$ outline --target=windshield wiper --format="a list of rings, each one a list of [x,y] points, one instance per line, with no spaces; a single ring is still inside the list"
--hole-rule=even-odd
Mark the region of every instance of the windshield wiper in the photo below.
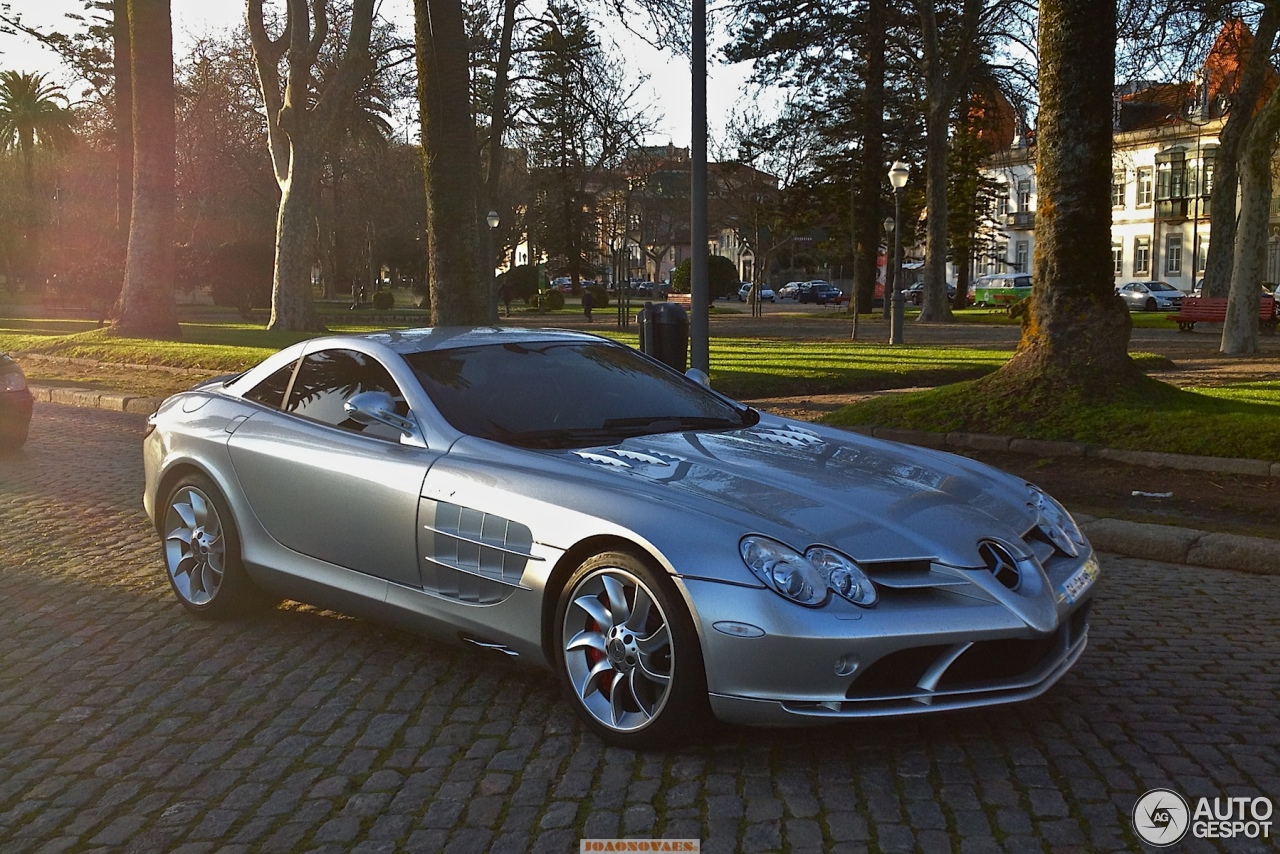
[[[533,448],[575,448],[608,443],[645,434],[646,430],[634,428],[588,428],[570,429],[563,428],[545,430],[512,432],[505,436],[494,437],[496,441],[515,446]]]
[[[647,416],[607,419],[602,423],[605,428],[624,428],[631,427],[642,428],[649,433],[704,429],[736,429],[752,425],[758,421],[759,417],[755,410],[748,408],[741,413],[740,420],[711,416]]]

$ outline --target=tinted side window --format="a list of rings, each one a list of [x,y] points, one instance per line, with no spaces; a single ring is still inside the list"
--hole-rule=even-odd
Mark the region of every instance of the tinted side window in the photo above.
[[[243,395],[245,399],[251,400],[277,410],[282,406],[287,388],[297,363],[293,362],[286,366],[279,369],[263,380]]]
[[[352,396],[365,391],[384,391],[396,401],[399,414],[408,415],[408,407],[400,390],[385,368],[372,357],[352,350],[334,349],[310,354],[303,359],[285,411],[308,419],[354,432],[398,441],[399,432],[382,424],[363,425],[348,418],[343,406]]]

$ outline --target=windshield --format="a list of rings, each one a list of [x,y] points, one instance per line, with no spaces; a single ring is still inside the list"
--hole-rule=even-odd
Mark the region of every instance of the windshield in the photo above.
[[[688,379],[627,348],[603,342],[510,343],[428,351],[404,356],[421,384],[444,418],[460,432],[509,444],[545,448],[587,447],[641,435],[689,430],[730,430],[752,425],[760,418],[754,410],[730,403]]]
[[[1154,292],[1158,291],[1160,292],[1175,291],[1179,290],[1166,283],[1162,282],[1152,282],[1148,284],[1148,289]]]

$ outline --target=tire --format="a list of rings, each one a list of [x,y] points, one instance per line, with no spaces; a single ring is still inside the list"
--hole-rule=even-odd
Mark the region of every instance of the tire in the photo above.
[[[1157,304],[1155,298],[1148,298],[1145,303],[1144,306],[1145,311],[1152,312],[1157,311]]]
[[[29,423],[14,423],[9,425],[0,424],[0,455],[16,454],[27,440],[29,432]]]
[[[240,616],[265,606],[266,601],[247,575],[242,564],[238,532],[228,505],[216,486],[205,475],[192,473],[175,483],[165,502],[159,522],[159,530],[168,579],[171,587],[182,605],[195,614],[212,619],[224,619]]]
[[[562,684],[579,718],[592,732],[611,745],[636,750],[664,748],[695,736],[710,717],[704,668],[697,634],[687,610],[671,580],[632,554],[610,551],[587,560],[574,572],[560,594],[554,626],[555,660]]]

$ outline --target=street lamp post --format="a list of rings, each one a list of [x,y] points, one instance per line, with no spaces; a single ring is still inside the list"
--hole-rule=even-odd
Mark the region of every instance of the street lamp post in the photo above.
[[[498,299],[494,261],[493,234],[500,222],[499,215],[496,210],[491,210],[488,214],[486,220],[489,228],[486,232],[486,257],[485,264],[488,270],[489,286],[489,312],[490,322],[495,325],[498,323]]]
[[[889,321],[891,312],[890,287],[893,271],[892,266],[894,262],[892,256],[893,251],[892,236],[894,229],[894,218],[886,217],[882,224],[885,237],[886,255],[886,261],[882,294],[882,316],[885,321]]]
[[[1197,99],[1188,112],[1187,119],[1196,129],[1196,140],[1195,169],[1193,181],[1193,218],[1192,263],[1191,278],[1193,290],[1195,289],[1202,261],[1198,226],[1199,222],[1206,175],[1202,145],[1202,131],[1210,121],[1210,107],[1205,89],[1205,84],[1202,80],[1198,87]]]
[[[903,344],[903,335],[905,300],[901,283],[901,197],[909,175],[909,167],[899,159],[893,165],[888,174],[894,193],[895,205],[894,228],[894,268],[895,272],[892,297],[893,303],[890,321],[890,345]]]

